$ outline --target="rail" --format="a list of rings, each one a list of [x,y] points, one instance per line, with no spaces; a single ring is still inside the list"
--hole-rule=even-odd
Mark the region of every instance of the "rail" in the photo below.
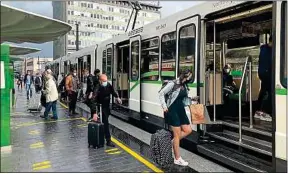
[[[242,97],[242,91],[243,85],[245,78],[245,77],[247,70],[247,65],[249,62],[249,96],[250,114],[250,128],[254,127],[253,126],[252,113],[252,90],[251,92],[252,86],[252,66],[251,57],[247,57],[245,63],[241,80],[241,82],[239,90],[239,142],[242,142]]]

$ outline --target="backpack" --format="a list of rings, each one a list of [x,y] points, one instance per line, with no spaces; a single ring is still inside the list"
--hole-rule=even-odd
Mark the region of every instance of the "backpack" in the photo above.
[[[150,154],[154,162],[162,167],[167,167],[172,164],[174,160],[172,154],[172,144],[171,139],[172,141],[172,136],[170,132],[164,129],[160,130],[159,130],[154,134],[152,134],[150,142]]]
[[[40,77],[37,76],[35,79],[35,85],[37,85],[41,86],[41,81]]]
[[[164,98],[165,96],[165,101],[166,103],[168,99],[170,94],[172,94],[178,87],[177,83],[176,85],[176,80],[171,81],[173,82],[174,82],[174,86],[171,91],[166,94],[165,94]],[[163,81],[161,88],[158,92],[159,93],[163,88],[167,86],[167,85],[170,81],[168,80],[164,80],[166,81]]]
[[[65,84],[66,78],[67,76],[63,78],[58,87],[58,91],[62,91],[63,87],[66,92],[65,86]]]

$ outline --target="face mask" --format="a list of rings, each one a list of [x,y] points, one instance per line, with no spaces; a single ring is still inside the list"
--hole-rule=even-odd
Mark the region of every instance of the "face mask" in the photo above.
[[[73,73],[73,76],[76,76],[77,74],[78,73]]]
[[[230,69],[226,69],[224,70],[226,73],[230,73]]]
[[[102,86],[106,87],[108,83],[107,80],[106,82],[102,82]]]

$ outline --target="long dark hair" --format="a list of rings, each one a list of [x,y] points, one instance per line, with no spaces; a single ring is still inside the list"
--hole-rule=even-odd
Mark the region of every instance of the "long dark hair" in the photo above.
[[[179,77],[178,76],[180,84],[185,86],[187,89],[188,90],[189,90],[188,83],[186,82],[188,82],[187,80],[184,84],[183,81],[183,79],[186,78],[188,78],[190,73],[191,75],[192,73],[192,71],[188,69],[181,71]]]

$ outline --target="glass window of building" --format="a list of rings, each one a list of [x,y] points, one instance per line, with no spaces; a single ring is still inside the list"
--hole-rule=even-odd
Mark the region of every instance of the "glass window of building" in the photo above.
[[[141,46],[141,79],[144,80],[153,81],[157,81],[159,77],[159,38],[153,38],[148,40],[142,41]]]
[[[164,80],[170,80],[175,79],[175,75],[176,65],[175,67],[176,59],[176,32],[172,32],[162,36],[161,43],[161,60],[162,58],[161,67],[161,79]]]
[[[131,67],[132,65],[131,70],[131,81],[137,81],[139,77],[139,71],[138,73],[139,65],[139,41],[135,41],[131,43]]]
[[[194,24],[192,25],[186,26],[180,29],[179,52],[179,70],[178,75],[183,71],[188,69],[192,71],[193,73],[193,79],[191,80],[192,82],[194,81],[195,63],[195,52],[196,44],[195,46],[196,40],[196,35],[195,37],[196,32],[196,28]]]

